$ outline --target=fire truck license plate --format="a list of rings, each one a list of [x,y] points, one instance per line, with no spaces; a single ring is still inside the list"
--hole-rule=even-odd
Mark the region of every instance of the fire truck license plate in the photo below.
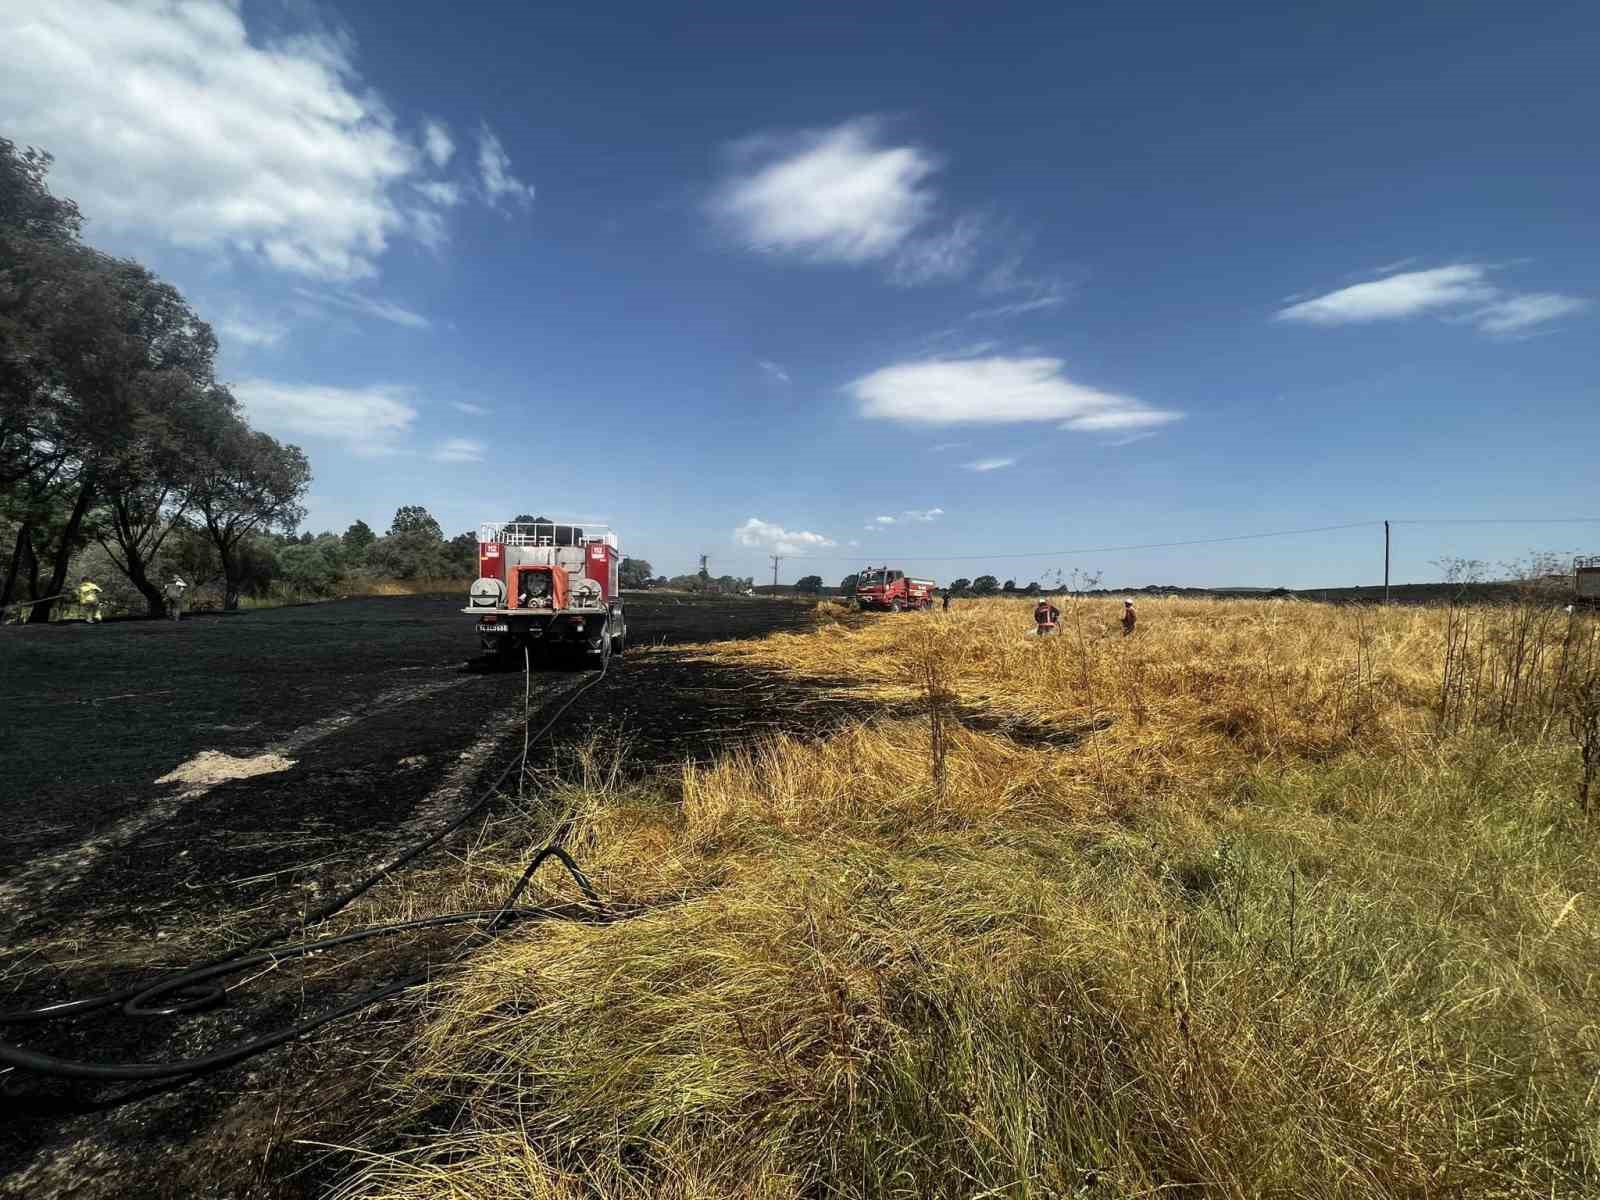
[[[480,633],[503,633],[508,632],[508,625],[504,623],[498,623],[494,624],[480,624],[479,629]]]

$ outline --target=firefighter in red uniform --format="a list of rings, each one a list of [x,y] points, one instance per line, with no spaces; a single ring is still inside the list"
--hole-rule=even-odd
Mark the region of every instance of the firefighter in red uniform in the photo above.
[[[1136,616],[1132,600],[1124,599],[1124,609],[1121,622],[1124,637],[1133,635],[1136,624]]]
[[[1041,636],[1056,632],[1061,611],[1047,600],[1041,599],[1037,604],[1033,614],[1036,624],[1036,633]]]

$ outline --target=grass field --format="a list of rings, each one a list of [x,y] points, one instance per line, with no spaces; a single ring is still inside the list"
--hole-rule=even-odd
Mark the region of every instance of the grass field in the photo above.
[[[566,766],[552,800],[574,820],[570,844],[605,894],[647,913],[609,928],[547,926],[505,938],[426,991],[419,1034],[398,1062],[344,1195],[367,1197],[1230,1196],[1586,1196],[1600,1193],[1600,877],[1580,789],[1583,733],[1596,753],[1596,621],[1547,607],[1377,610],[1263,602],[1177,601],[1144,605],[1137,635],[1121,639],[1114,602],[1068,603],[1063,637],[1029,639],[1026,603],[991,600],[940,614],[859,619],[824,604],[814,630],[699,649],[704,658],[815,679],[859,707],[861,721],[820,740],[774,739],[661,778],[630,775],[624,745],[596,742]],[[513,830],[415,882],[404,902],[419,911],[492,902],[518,873],[526,845]]]

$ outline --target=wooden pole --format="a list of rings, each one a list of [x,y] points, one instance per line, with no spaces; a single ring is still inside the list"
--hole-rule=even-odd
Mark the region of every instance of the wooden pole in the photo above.
[[[1391,554],[1390,523],[1388,519],[1384,520],[1385,533],[1384,578],[1384,605],[1388,605],[1390,601],[1390,568]]]

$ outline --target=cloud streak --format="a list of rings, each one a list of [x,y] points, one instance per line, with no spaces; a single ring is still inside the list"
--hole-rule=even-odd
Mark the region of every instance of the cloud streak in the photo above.
[[[321,292],[303,288],[294,288],[295,293],[314,304],[339,307],[365,316],[385,321],[411,329],[424,329],[432,327],[430,320],[424,316],[393,303],[376,298],[352,293],[337,293]]]
[[[484,461],[487,449],[483,442],[465,438],[450,438],[439,445],[431,456],[434,461],[445,463],[470,463]]]
[[[310,437],[342,443],[347,449],[364,456],[398,453],[397,442],[411,430],[418,411],[409,401],[410,389],[386,384],[354,388],[282,382],[252,377],[234,384],[232,390],[257,425],[269,431],[293,437]]]
[[[478,134],[478,163],[479,177],[487,204],[498,209],[513,206],[528,207],[535,199],[535,188],[516,177],[511,171],[511,161],[498,137],[485,125],[480,126]]]
[[[880,369],[846,384],[846,391],[857,401],[861,416],[917,425],[1000,424],[1055,421],[1064,429],[1083,431],[1155,427],[1182,419],[1181,413],[1153,408],[1131,397],[1107,392],[1075,382],[1063,375],[1061,359],[993,356],[975,359],[938,359],[902,363]]]
[[[1275,315],[1281,321],[1324,327],[1402,320],[1430,314],[1468,323],[1489,336],[1515,334],[1587,309],[1588,300],[1554,293],[1519,293],[1501,288],[1490,282],[1490,265],[1466,263],[1417,271],[1399,272],[1288,305]],[[1391,269],[1407,263],[1387,264]]]
[[[986,472],[1006,468],[1015,464],[1018,460],[1013,457],[990,457],[963,464],[964,469],[979,472]]]

